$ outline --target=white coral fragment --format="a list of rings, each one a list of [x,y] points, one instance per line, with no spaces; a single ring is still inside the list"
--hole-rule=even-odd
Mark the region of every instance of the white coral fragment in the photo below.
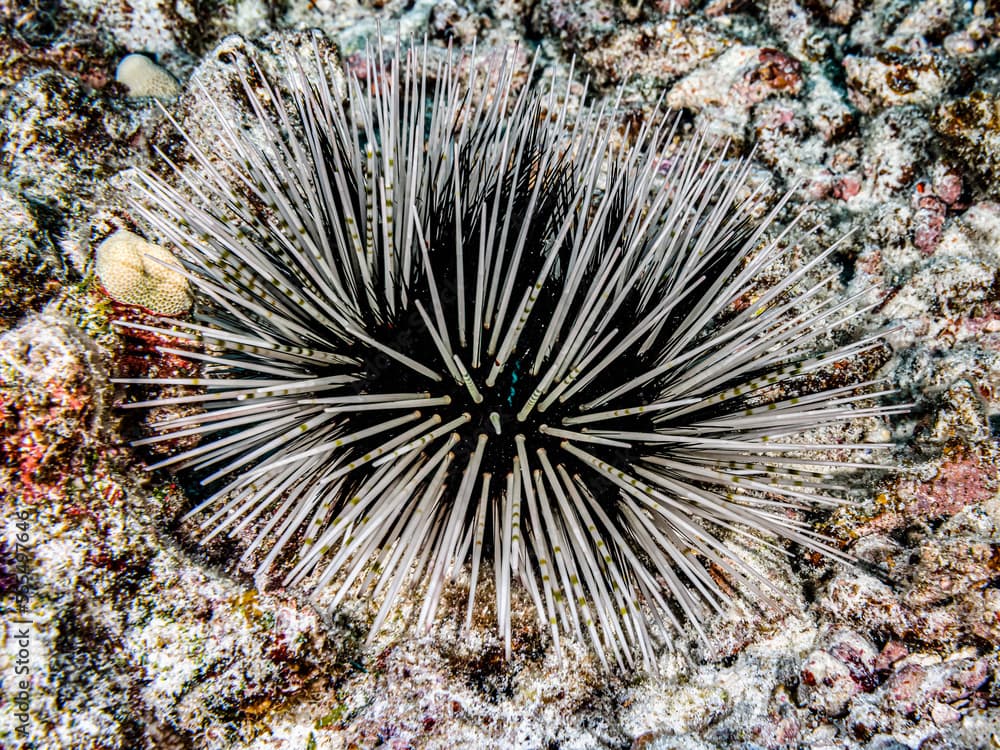
[[[169,251],[127,230],[120,230],[101,242],[95,253],[96,273],[103,287],[112,298],[124,304],[141,306],[154,313],[165,315],[176,315],[184,312],[191,306],[191,298],[186,278],[179,270],[177,258]]]
[[[172,74],[145,55],[136,53],[125,56],[119,63],[116,70],[115,79],[126,86],[130,97],[154,97],[161,100],[173,100],[180,94],[180,86]]]

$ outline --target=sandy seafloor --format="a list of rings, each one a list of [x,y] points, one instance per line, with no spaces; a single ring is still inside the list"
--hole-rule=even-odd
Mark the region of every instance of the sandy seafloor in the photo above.
[[[539,0],[338,3],[327,0],[109,0],[6,0],[0,3],[0,483],[3,541],[0,546],[0,747],[91,749],[188,748],[314,750],[329,748],[801,748],[1000,748],[997,646],[1000,642],[1000,514],[996,461],[1000,411],[1000,3],[939,0],[694,0],[690,3]],[[892,430],[900,472],[874,481],[823,526],[857,556],[892,571],[890,579],[822,560],[788,561],[755,549],[743,552],[788,592],[794,606],[780,613],[744,606],[707,621],[708,643],[686,632],[661,656],[658,675],[603,675],[583,649],[570,646],[562,669],[519,599],[514,658],[506,663],[486,614],[468,637],[460,633],[462,588],[431,634],[418,639],[404,632],[406,606],[370,648],[363,647],[364,608],[327,623],[297,590],[256,590],[251,575],[235,566],[241,540],[201,549],[176,521],[190,503],[168,474],[147,475],[121,436],[141,418],[116,410],[126,394],[108,383],[111,374],[162,367],[123,339],[110,321],[139,313],[110,299],[95,276],[94,250],[113,230],[128,225],[115,174],[145,163],[168,132],[156,102],[115,81],[116,64],[128,53],[145,52],[177,80],[179,98],[160,74],[166,107],[202,138],[206,101],[190,81],[222,86],[221,52],[251,43],[272,57],[282,34],[317,28],[347,61],[374,35],[379,20],[385,35],[427,35],[431,43],[537,49],[542,70],[564,76],[573,55],[597,97],[609,97],[625,81],[622,118],[641,118],[661,95],[691,123],[731,139],[739,152],[756,146],[754,178],[780,191],[797,184],[791,208],[804,205],[817,233],[798,240],[804,259],[852,229],[837,263],[843,295],[868,287],[879,304],[863,325],[873,331],[895,326],[884,374],[916,406]]]

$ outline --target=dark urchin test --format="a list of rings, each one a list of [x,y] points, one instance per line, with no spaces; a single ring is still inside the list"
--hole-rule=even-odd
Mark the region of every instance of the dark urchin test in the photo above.
[[[139,378],[144,384],[190,387],[189,393],[129,405],[198,408],[158,422],[144,444],[197,435],[200,443],[152,466],[192,469],[215,492],[191,512],[207,538],[248,533],[261,575],[280,564],[285,584],[332,588],[331,609],[349,597],[374,601],[373,635],[397,606],[402,591],[415,603],[417,630],[431,627],[445,586],[468,572],[466,628],[472,623],[480,574],[493,568],[498,629],[510,655],[512,586],[523,586],[558,654],[562,636],[587,644],[605,667],[655,666],[656,646],[690,623],[701,635],[706,616],[727,606],[730,584],[765,603],[782,595],[721,538],[736,535],[784,551],[775,539],[840,559],[850,559],[813,530],[798,511],[843,503],[845,489],[830,478],[835,469],[869,466],[848,456],[888,444],[815,442],[801,434],[863,417],[885,418],[899,409],[878,403],[889,391],[881,380],[823,385],[835,365],[883,346],[877,335],[825,350],[817,343],[865,312],[862,292],[846,300],[824,292],[837,277],[815,278],[833,247],[768,287],[757,279],[780,261],[797,217],[771,241],[764,232],[783,211],[787,195],[755,226],[749,218],[763,202],[747,185],[750,161],[723,157],[700,135],[680,144],[674,120],[657,111],[629,131],[618,125],[616,103],[573,104],[569,89],[514,86],[514,67],[504,55],[429,63],[427,49],[369,53],[359,72],[339,73],[313,45],[311,50],[282,52],[286,74],[269,80],[251,54],[237,59],[248,115],[235,123],[216,110],[213,154],[188,141],[189,161],[170,180],[140,172],[131,206],[152,233],[175,248],[197,299],[194,320],[169,320],[153,331],[187,340],[194,351],[163,347],[204,366],[205,378]]]

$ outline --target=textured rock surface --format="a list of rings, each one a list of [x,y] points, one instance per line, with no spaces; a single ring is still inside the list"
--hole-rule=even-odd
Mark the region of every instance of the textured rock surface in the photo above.
[[[584,0],[335,3],[319,0],[154,3],[74,1],[0,6],[0,529],[0,601],[6,648],[0,656],[0,745],[19,746],[14,617],[21,606],[32,620],[28,732],[45,749],[451,747],[670,748],[990,748],[1000,739],[997,648],[1000,644],[1000,507],[997,468],[1000,396],[1000,179],[996,154],[1000,9],[995,2],[800,0],[623,3]],[[422,640],[403,639],[391,628],[366,648],[363,610],[322,622],[301,593],[272,586],[263,594],[237,565],[239,539],[196,547],[179,519],[190,502],[168,476],[139,472],[143,457],[121,446],[143,426],[113,407],[124,396],[108,386],[108,374],[181,373],[187,365],[156,353],[160,340],[120,337],[109,321],[121,317],[149,323],[146,313],[115,307],[91,273],[97,242],[131,223],[114,175],[128,165],[151,166],[151,142],[184,154],[153,102],[132,98],[113,80],[116,63],[129,52],[152,54],[188,88],[170,110],[201,140],[212,108],[189,82],[201,80],[226,114],[239,115],[226,53],[276,29],[322,29],[350,66],[379,21],[384,31],[484,47],[519,40],[543,70],[565,77],[571,54],[599,97],[623,83],[624,118],[641,119],[659,97],[684,110],[684,117],[756,154],[754,181],[777,190],[798,184],[788,215],[804,204],[817,233],[800,241],[803,258],[853,229],[835,260],[842,295],[873,287],[870,329],[893,326],[885,375],[916,406],[896,430],[901,471],[865,488],[858,501],[827,518],[825,530],[864,562],[854,569],[811,559],[786,561],[760,550],[748,552],[790,597],[791,610],[774,613],[741,606],[710,622],[707,644],[688,636],[663,655],[659,676],[602,677],[580,651],[561,672],[526,608],[516,611],[516,657],[507,665],[485,615],[469,636],[459,634],[456,614]],[[265,66],[277,66],[274,37],[259,44]]]
[[[9,327],[26,311],[39,308],[60,286],[59,280],[64,274],[61,259],[44,234],[39,231],[38,223],[26,203],[5,189],[0,188],[0,247],[4,248],[0,260],[0,326]]]

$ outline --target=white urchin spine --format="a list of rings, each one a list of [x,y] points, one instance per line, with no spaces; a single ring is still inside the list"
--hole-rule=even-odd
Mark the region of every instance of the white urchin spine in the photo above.
[[[130,408],[188,403],[202,412],[161,421],[140,445],[199,435],[202,442],[150,466],[194,469],[205,484],[229,479],[191,512],[207,538],[255,527],[245,559],[266,549],[260,573],[293,554],[283,582],[337,586],[331,606],[363,593],[378,605],[371,633],[382,627],[406,585],[422,592],[416,626],[431,626],[447,582],[472,569],[465,624],[471,626],[479,576],[491,562],[496,580],[496,619],[509,656],[512,637],[511,586],[523,585],[557,650],[566,635],[587,643],[604,666],[655,665],[655,643],[683,626],[678,611],[701,633],[707,611],[720,610],[728,599],[709,565],[766,602],[782,595],[719,539],[720,532],[784,539],[841,560],[848,557],[788,511],[842,502],[828,474],[845,463],[803,455],[808,451],[867,452],[889,444],[800,442],[799,433],[866,416],[887,417],[906,407],[877,404],[893,391],[877,380],[824,389],[803,385],[803,377],[881,346],[877,335],[824,352],[818,339],[863,313],[858,299],[825,299],[828,278],[801,288],[834,247],[768,289],[756,290],[754,279],[782,257],[784,234],[766,242],[765,231],[785,209],[786,195],[754,230],[748,220],[760,197],[746,190],[749,159],[712,160],[717,147],[699,135],[664,167],[657,152],[675,136],[673,120],[657,112],[627,137],[613,136],[616,106],[584,105],[570,128],[569,91],[515,89],[513,65],[502,56],[462,77],[453,59],[431,71],[425,50],[369,55],[362,79],[349,71],[343,93],[315,46],[307,54],[285,51],[286,77],[270,83],[251,56],[238,64],[254,127],[267,149],[217,111],[216,135],[224,163],[186,138],[193,165],[175,166],[176,182],[140,172],[132,211],[160,238],[178,248],[198,305],[194,321],[163,319],[162,327],[122,324],[186,340],[205,352],[163,347],[218,374],[199,378],[139,378],[120,382],[192,387],[192,394],[139,401]]]

